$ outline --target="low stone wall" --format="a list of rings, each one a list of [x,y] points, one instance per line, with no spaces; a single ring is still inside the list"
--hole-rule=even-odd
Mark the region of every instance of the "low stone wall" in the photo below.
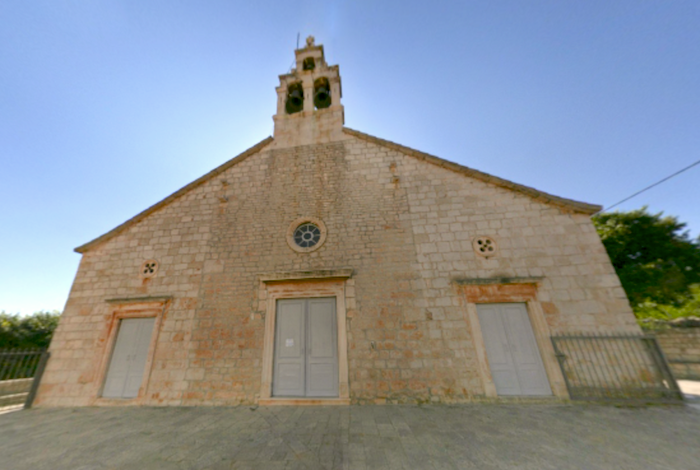
[[[700,327],[678,328],[671,327],[671,328],[660,330],[654,332],[663,351],[671,367],[673,373],[676,379],[693,380],[700,380]]]
[[[5,380],[0,382],[0,408],[8,406],[18,405],[24,403],[31,388],[33,380],[32,378],[24,378],[26,379]]]

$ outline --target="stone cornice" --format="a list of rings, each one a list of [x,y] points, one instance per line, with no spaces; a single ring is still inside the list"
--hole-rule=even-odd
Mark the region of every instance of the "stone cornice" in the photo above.
[[[312,280],[335,279],[346,279],[352,277],[354,270],[351,268],[342,268],[338,269],[321,269],[315,270],[293,271],[284,272],[264,273],[259,274],[260,281],[265,283],[301,280]]]

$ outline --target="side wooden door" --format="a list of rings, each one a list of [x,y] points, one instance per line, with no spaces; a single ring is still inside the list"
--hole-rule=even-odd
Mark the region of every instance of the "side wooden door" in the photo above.
[[[486,349],[489,366],[498,395],[536,396],[551,395],[552,393],[528,315],[525,304],[515,303],[505,303],[501,304],[481,304],[476,306]]]
[[[155,321],[155,318],[136,318],[134,319],[121,319],[106,378],[102,396],[108,398],[136,398],[142,383]]]

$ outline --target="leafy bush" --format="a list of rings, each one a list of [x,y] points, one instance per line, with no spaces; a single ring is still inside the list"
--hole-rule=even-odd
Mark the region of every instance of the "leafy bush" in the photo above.
[[[22,349],[39,348],[45,348],[49,345],[53,333],[58,324],[61,312],[56,311],[50,312],[39,311],[30,316],[22,316],[15,314],[9,314],[3,311],[0,314],[0,349],[9,349],[18,348]]]
[[[679,306],[668,304],[658,304],[649,300],[636,306],[635,313],[638,318],[647,318],[659,320],[672,320],[677,318],[681,318],[695,316],[700,316],[700,284],[691,285],[689,295],[684,299],[679,302]]]

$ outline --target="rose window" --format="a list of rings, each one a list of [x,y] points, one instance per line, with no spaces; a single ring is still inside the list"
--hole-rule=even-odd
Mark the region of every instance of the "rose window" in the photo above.
[[[294,241],[300,248],[309,248],[318,244],[321,238],[321,230],[314,223],[304,223],[295,229],[293,236]]]

